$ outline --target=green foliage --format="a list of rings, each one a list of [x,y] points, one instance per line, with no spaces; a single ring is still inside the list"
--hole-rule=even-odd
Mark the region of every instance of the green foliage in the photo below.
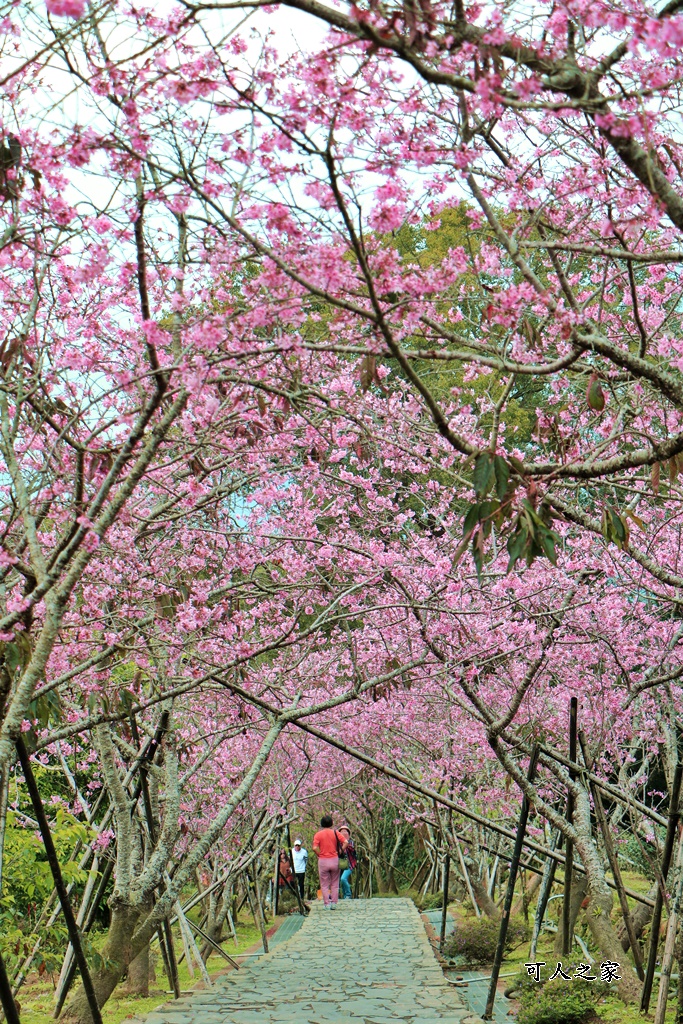
[[[416,906],[420,911],[441,909],[443,905],[443,892],[425,894],[412,892],[408,894]]]
[[[510,477],[510,467],[503,457],[486,452],[479,455],[476,460],[473,476],[473,484],[477,497],[481,498],[488,494],[495,483],[495,492],[499,501],[503,501],[507,493]]]
[[[37,935],[41,937],[40,954],[35,964],[40,973],[53,971],[59,968],[67,941],[67,933],[60,914],[50,929],[40,913],[53,888],[53,880],[39,833],[25,823],[25,819],[11,809],[7,815],[3,870],[3,886],[0,898],[0,950],[11,972],[15,971],[34,946]],[[61,807],[56,807],[52,821],[52,834],[65,881],[79,889],[85,883],[87,872],[79,868],[77,859],[70,859],[78,843],[84,843],[95,837],[91,830]],[[36,773],[43,790],[47,788],[45,776],[49,774],[39,768]]]
[[[536,511],[528,499],[524,499],[520,510],[513,523],[513,530],[509,537],[507,544],[507,550],[509,555],[508,572],[512,570],[519,559],[524,557],[528,566],[536,557],[547,557],[552,564],[556,564],[556,554],[555,545],[561,543],[561,539],[557,533],[550,528],[540,513]]]
[[[493,961],[500,929],[500,922],[486,917],[468,918],[457,922],[455,930],[447,939],[444,945],[444,954],[449,958],[468,965],[486,964]],[[509,924],[505,949],[510,950],[521,941],[526,941],[527,927],[523,919],[513,918]]]
[[[621,516],[611,508],[605,505],[602,516],[601,525],[601,532],[607,541],[615,543],[620,550],[628,546],[629,534],[629,530],[625,518]]]
[[[484,557],[484,545],[494,526],[500,531],[512,514],[512,498],[517,487],[523,478],[523,466],[515,458],[508,462],[501,456],[486,452],[480,454],[476,459],[473,471],[472,482],[478,501],[469,506],[463,520],[463,541],[459,550],[463,552],[471,540],[472,553],[478,575],[482,572]],[[556,545],[562,541],[559,535],[552,530],[547,520],[548,512],[542,505],[538,511],[529,499],[524,498],[521,507],[510,523],[507,544],[509,559],[507,571],[511,572],[519,558],[524,558],[528,566],[538,557],[545,557],[556,565]],[[487,497],[492,491],[495,497]]]
[[[599,983],[581,980],[564,981],[560,979],[542,984],[529,979],[530,983],[520,986],[520,1009],[517,1016],[517,1024],[583,1024],[593,1017],[598,1000],[602,993],[602,987]]]

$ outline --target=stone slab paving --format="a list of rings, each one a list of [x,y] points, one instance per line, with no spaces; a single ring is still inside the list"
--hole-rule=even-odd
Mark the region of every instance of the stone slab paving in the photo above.
[[[274,933],[268,939],[269,950],[283,942],[289,940],[301,927],[305,919],[304,915],[296,914],[292,914],[287,916]],[[251,958],[255,958],[263,956],[263,946],[261,944],[249,954],[231,954],[240,959],[245,958],[242,963],[250,962]]]
[[[300,929],[293,937],[239,971],[230,972],[218,979],[212,990],[198,992],[169,1004],[146,1016],[144,1024],[350,1024],[480,1024],[480,1018],[472,1014],[453,987],[445,979],[432,951],[423,925],[413,902],[402,898],[341,901],[333,911],[324,910],[321,904],[316,904]]]
[[[442,910],[433,910],[431,911],[423,911],[422,916],[428,920],[433,929],[436,936],[440,937],[442,918]],[[450,935],[454,931],[455,925],[453,918],[449,910],[447,914],[446,929],[446,935]]]
[[[461,978],[461,996],[474,1014],[483,1014],[486,1006],[490,979],[490,975],[479,971],[454,970],[447,971],[450,978]],[[495,1000],[493,1012],[493,1018],[496,1024],[510,1024],[510,1001],[503,995],[499,981],[498,992]],[[440,937],[442,918],[442,910],[424,911],[422,916],[427,919],[437,937]],[[450,935],[455,929],[455,922],[449,911],[447,918],[446,934]]]
[[[480,1014],[484,1012],[487,1000],[490,981],[490,975],[485,975],[480,972],[468,971],[458,971],[457,976],[462,978],[463,982],[468,982],[467,986],[461,988],[461,994],[473,1013]],[[511,1024],[510,1001],[504,997],[501,991],[502,984],[508,982],[505,978],[503,983],[499,981],[498,992],[494,1005],[493,1018],[496,1024]],[[449,977],[455,977],[455,972],[449,972]]]

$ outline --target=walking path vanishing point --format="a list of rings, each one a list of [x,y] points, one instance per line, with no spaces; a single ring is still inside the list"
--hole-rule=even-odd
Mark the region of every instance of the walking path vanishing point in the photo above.
[[[341,900],[334,911],[324,911],[321,904],[315,904],[308,918],[293,937],[239,971],[234,971],[217,979],[212,990],[199,991],[156,1010],[145,1018],[145,1024],[347,1024],[354,1021],[369,1024],[479,1024],[480,1020],[464,1004],[456,990],[449,985],[435,959],[418,912],[410,899]]]

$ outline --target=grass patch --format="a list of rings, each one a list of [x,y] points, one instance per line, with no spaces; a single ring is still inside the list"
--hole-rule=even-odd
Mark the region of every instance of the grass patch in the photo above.
[[[155,966],[155,981],[150,980],[150,994],[147,999],[125,995],[122,985],[118,987],[107,1002],[102,1011],[103,1024],[119,1024],[129,1018],[143,1016],[174,997],[168,990],[168,983],[161,958],[157,956]],[[21,1024],[54,1024],[53,1007],[54,990],[57,978],[40,977],[35,972],[29,978],[17,996],[21,1009]],[[229,955],[236,956],[261,941],[260,931],[250,922],[237,922],[238,946],[230,938],[222,946]],[[184,959],[178,969],[181,990],[189,990],[202,981],[199,972],[195,967],[195,976],[191,977]],[[207,961],[207,969],[210,977],[223,972],[230,965],[214,951]],[[174,928],[174,940],[177,956],[182,952],[182,941],[178,931]]]

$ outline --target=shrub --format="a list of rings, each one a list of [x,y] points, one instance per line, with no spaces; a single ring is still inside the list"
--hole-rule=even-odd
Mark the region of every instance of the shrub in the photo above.
[[[599,1000],[610,992],[610,985],[598,979],[594,981],[575,979],[569,981],[559,978],[552,981],[547,980],[554,967],[548,963],[541,972],[540,983],[525,973],[520,973],[506,992],[508,996],[518,999],[520,1004],[516,1024],[582,1024],[595,1019],[595,1011]],[[572,976],[578,964],[565,962],[564,971]]]
[[[428,910],[441,909],[443,906],[443,893],[439,892],[425,895],[423,898],[423,908],[421,909]]]
[[[470,918],[456,924],[455,930],[446,940],[443,951],[446,956],[455,959],[471,964],[487,963],[493,960],[497,943],[499,930],[499,923],[491,919],[483,918]]]
[[[414,902],[419,911],[441,909],[443,905],[443,892],[424,894],[411,891],[405,894]]]
[[[566,982],[559,979],[542,985],[534,983],[532,988],[524,984],[520,992],[520,1007],[517,1017],[517,1024],[583,1024],[593,1017],[599,996],[601,992],[600,986],[588,981],[579,980]]]
[[[299,909],[299,905],[296,896],[291,890],[286,887],[280,890],[278,901],[278,909],[281,914],[287,914]]]
[[[491,962],[494,958],[501,922],[488,918],[468,918],[457,923],[455,930],[446,940],[444,947],[444,955],[452,959],[458,959],[461,963],[474,965]],[[512,949],[516,944],[527,939],[527,927],[522,918],[514,918],[509,923],[506,941],[506,950]]]

